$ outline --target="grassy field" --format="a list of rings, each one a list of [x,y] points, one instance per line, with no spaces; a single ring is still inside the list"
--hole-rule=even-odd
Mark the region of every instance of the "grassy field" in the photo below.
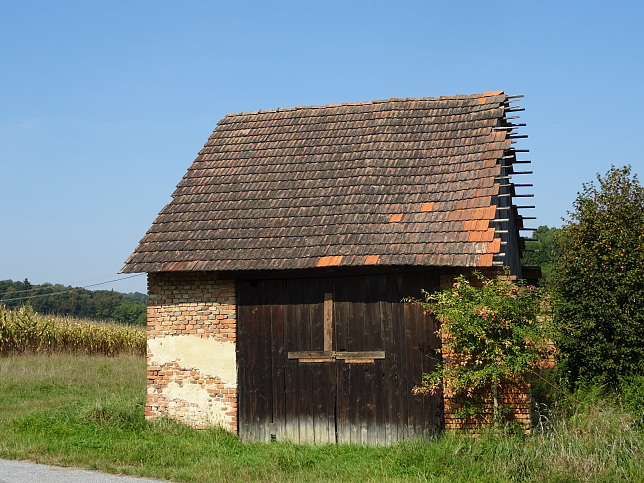
[[[281,443],[261,444],[242,444],[232,435],[220,430],[196,431],[170,422],[148,423],[143,419],[145,362],[141,356],[121,356],[115,357],[57,354],[0,357],[0,458],[19,459],[126,474],[160,478],[178,482],[261,481],[297,482],[337,481],[528,482],[603,482],[644,481],[644,435],[630,415],[612,403],[594,401],[592,409],[582,405],[565,417],[556,418],[547,430],[530,436],[488,435],[477,437],[458,435],[442,435],[426,441],[411,441],[386,448],[346,446],[302,446]]]

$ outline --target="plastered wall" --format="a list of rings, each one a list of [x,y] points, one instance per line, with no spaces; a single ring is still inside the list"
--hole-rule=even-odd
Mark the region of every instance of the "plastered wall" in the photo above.
[[[168,417],[197,428],[220,425],[233,432],[237,432],[237,375],[235,350],[236,340],[236,315],[235,282],[231,280],[217,280],[213,274],[199,272],[187,273],[168,272],[148,274],[148,378],[146,408],[146,418],[151,419]]]

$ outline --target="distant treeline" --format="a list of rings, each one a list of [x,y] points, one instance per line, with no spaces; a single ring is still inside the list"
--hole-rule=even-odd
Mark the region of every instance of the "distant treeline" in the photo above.
[[[0,304],[9,309],[15,309],[28,304],[38,313],[98,320],[108,320],[133,325],[146,325],[146,309],[147,295],[138,292],[130,293],[122,293],[114,291],[100,290],[93,291],[82,288],[46,283],[38,285],[32,284],[26,279],[22,282],[8,280],[0,281]]]

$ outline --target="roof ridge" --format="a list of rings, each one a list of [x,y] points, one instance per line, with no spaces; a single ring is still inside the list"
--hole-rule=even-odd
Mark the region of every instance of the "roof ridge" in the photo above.
[[[452,100],[473,99],[503,95],[505,91],[489,91],[484,93],[472,94],[461,94],[449,96],[427,97],[394,98],[384,99],[379,99],[368,101],[362,101],[338,103],[323,105],[299,106],[288,108],[261,109],[253,111],[244,111],[236,113],[229,113],[224,116],[226,117],[245,116],[252,115],[283,112],[288,112],[307,109],[323,109],[343,107],[371,105],[400,102],[427,101]]]

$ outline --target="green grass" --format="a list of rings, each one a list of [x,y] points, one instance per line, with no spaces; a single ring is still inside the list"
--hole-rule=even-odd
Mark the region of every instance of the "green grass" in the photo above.
[[[109,357],[60,354],[0,357],[0,457],[79,467],[116,473],[161,478],[177,482],[262,481],[298,482],[338,481],[343,482],[420,481],[443,482],[601,482],[644,481],[644,436],[632,417],[613,403],[595,400],[591,409],[581,405],[566,417],[556,418],[548,431],[527,436],[488,434],[479,437],[445,434],[426,441],[408,441],[388,448],[375,448],[337,445],[305,446],[284,443],[242,444],[234,435],[218,429],[198,431],[167,421],[148,423],[143,418],[145,375],[144,358],[129,356]]]

